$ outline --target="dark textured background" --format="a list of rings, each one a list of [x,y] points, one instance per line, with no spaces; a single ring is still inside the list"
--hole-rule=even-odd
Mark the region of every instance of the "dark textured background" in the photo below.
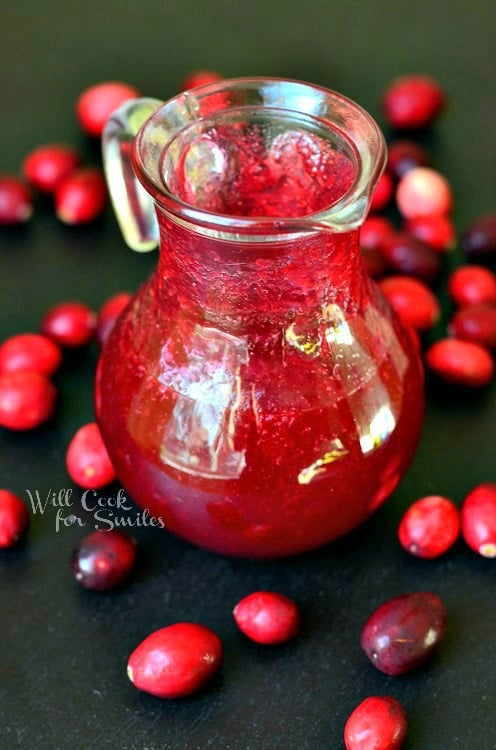
[[[137,530],[141,551],[140,563],[127,588],[101,595],[80,590],[71,577],[67,561],[83,530],[68,527],[55,534],[55,508],[35,517],[25,546],[0,554],[0,749],[81,750],[313,750],[342,748],[342,727],[352,708],[368,694],[392,694],[405,705],[411,724],[405,750],[492,750],[496,747],[495,624],[495,562],[480,559],[460,543],[441,560],[429,562],[408,557],[396,542],[396,527],[404,509],[418,496],[440,492],[460,502],[468,490],[480,481],[495,481],[496,386],[469,396],[429,387],[425,429],[414,463],[394,498],[358,531],[330,547],[292,560],[264,563],[225,559],[200,551],[157,530]],[[1,170],[17,170],[24,154],[37,144],[61,139],[78,144],[92,161],[98,161],[98,148],[79,132],[73,113],[74,100],[86,85],[116,77],[136,84],[145,94],[165,98],[174,94],[183,76],[194,67],[211,67],[228,76],[265,74],[305,79],[337,89],[357,100],[381,121],[380,93],[394,74],[424,71],[436,75],[450,94],[450,110],[427,139],[436,166],[450,176],[456,196],[455,222],[461,228],[478,215],[495,207],[495,6],[493,0],[368,1],[282,0],[248,2],[183,0],[72,2],[23,2],[4,4],[0,18]],[[64,298],[81,298],[96,307],[114,291],[136,288],[152,269],[156,257],[135,255],[124,247],[110,210],[94,227],[70,229],[61,227],[43,201],[29,227],[0,232],[0,337],[35,328],[46,307]],[[160,701],[135,690],[124,675],[128,654],[151,630],[182,619],[197,620],[215,629],[224,640],[226,656],[221,675],[201,695],[175,702]],[[56,422],[32,434],[0,433],[0,485],[20,493],[72,487],[64,468],[65,447],[76,428],[92,418],[91,386],[96,350],[69,358],[57,379],[62,399]],[[393,595],[416,589],[436,591],[449,609],[448,636],[434,659],[422,669],[403,678],[388,678],[371,667],[357,644],[362,623],[377,605]],[[238,599],[255,588],[275,589],[296,597],[305,615],[301,637],[284,647],[264,649],[242,639],[229,614]]]

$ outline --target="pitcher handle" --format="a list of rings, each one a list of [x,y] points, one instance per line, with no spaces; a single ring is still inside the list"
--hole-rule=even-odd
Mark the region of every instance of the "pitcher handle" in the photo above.
[[[111,199],[118,223],[125,241],[129,247],[138,252],[147,252],[157,247],[159,240],[158,225],[153,200],[143,187],[136,177],[131,160],[131,149],[134,138],[145,121],[164,103],[155,98],[140,98],[127,101],[113,112],[106,124],[102,136],[102,152],[104,169]]]

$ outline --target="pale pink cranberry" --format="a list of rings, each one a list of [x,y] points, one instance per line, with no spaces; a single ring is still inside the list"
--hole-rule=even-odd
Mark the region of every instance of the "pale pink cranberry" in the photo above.
[[[59,220],[68,225],[78,225],[90,222],[102,215],[107,203],[107,191],[106,182],[101,169],[94,167],[87,167],[75,170],[64,180],[60,183],[55,193],[55,211]]]
[[[105,446],[99,429],[96,423],[92,422],[81,427],[74,435],[69,445],[66,456],[66,465],[69,475],[73,481],[81,487],[93,490],[99,489],[107,485],[116,479],[115,471]]]
[[[465,541],[469,547],[482,556],[492,558],[496,558],[496,484],[486,483],[476,486],[466,497],[462,506],[462,533]]]
[[[433,495],[419,499],[410,506],[402,518],[398,530],[398,538],[403,548],[414,556],[429,559],[435,558],[447,552],[457,540],[460,530],[460,520],[458,508],[451,500],[442,496]]]
[[[406,714],[401,704],[395,699],[389,696],[370,696],[357,706],[347,720],[344,730],[344,738],[346,750],[399,750],[403,745],[407,730],[407,721]]]
[[[11,336],[0,345],[0,373],[23,371],[34,371],[47,376],[54,374],[60,366],[62,361],[62,354],[56,343],[49,338],[40,334],[25,333]]]
[[[140,92],[133,85],[117,81],[98,83],[90,87],[81,93],[76,103],[76,112],[78,120],[83,130],[91,136],[97,137],[101,136],[104,127],[112,112],[128,100],[140,97]]]
[[[463,265],[454,270],[451,274],[448,280],[448,290],[451,297],[456,304],[460,306],[472,305],[480,303],[496,303],[496,274],[482,266],[476,265]]]
[[[455,248],[457,236],[455,226],[449,217],[445,215],[429,215],[427,216],[421,216],[411,219],[404,224],[404,231],[417,239],[422,241],[434,250],[442,254],[449,252]]]
[[[79,152],[72,146],[58,143],[41,146],[30,152],[24,160],[23,165],[23,171],[28,181],[35,187],[43,192],[50,193],[54,192],[65,179],[79,166],[81,159]]]
[[[425,363],[440,379],[453,384],[470,388],[482,387],[490,383],[494,374],[494,362],[488,350],[480,345],[472,342],[453,338],[445,338],[434,343],[425,353]]]
[[[385,278],[379,281],[379,286],[391,305],[403,322],[411,326],[417,331],[422,332],[430,329],[437,321],[440,315],[440,306],[436,297],[424,282],[408,276],[396,275]]]
[[[21,224],[29,220],[33,212],[33,206],[31,192],[25,183],[15,175],[0,175],[0,225],[8,226]]]
[[[450,336],[468,341],[471,341],[489,349],[496,349],[496,304],[481,303],[479,304],[466,306],[459,309],[451,319],[448,325],[448,332]]]
[[[442,110],[445,104],[445,95],[439,83],[429,75],[413,74],[396,78],[389,84],[383,96],[383,104],[386,118],[390,126],[397,130],[424,128],[432,124]]]
[[[411,219],[422,216],[447,214],[451,210],[453,201],[451,188],[445,177],[438,172],[428,167],[418,167],[407,172],[398,184],[396,192],[396,201],[399,211],[405,219]]]
[[[15,494],[11,491],[6,489],[0,489],[0,548],[10,548],[23,539],[26,534],[30,521],[29,511],[23,501]]]

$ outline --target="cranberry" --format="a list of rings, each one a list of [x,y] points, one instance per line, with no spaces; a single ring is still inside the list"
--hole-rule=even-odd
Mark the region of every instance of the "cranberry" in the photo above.
[[[76,103],[76,112],[78,120],[83,130],[91,136],[97,137],[101,136],[104,127],[112,112],[129,99],[140,97],[140,93],[135,87],[123,82],[112,81],[93,85],[82,92]]]
[[[175,698],[187,696],[200,689],[213,677],[220,667],[222,659],[222,643],[213,631],[199,624],[185,622],[174,624],[156,631],[149,635],[135,650],[129,658],[127,669],[129,679],[139,689],[161,698]]]
[[[405,219],[412,219],[420,216],[433,215],[442,215],[448,213],[452,206],[452,192],[449,184],[445,177],[438,172],[428,167],[418,167],[409,171],[403,176],[398,184],[396,192],[396,201],[399,211]]]
[[[481,260],[491,256],[496,253],[496,213],[492,213],[479,218],[469,226],[462,236],[461,241],[462,250],[468,257]]]
[[[49,309],[42,319],[40,326],[41,332],[55,341],[62,346],[68,348],[76,348],[86,345],[93,337],[96,325],[96,315],[86,304],[75,301],[66,301],[58,304]]]
[[[393,80],[386,89],[383,98],[384,111],[388,122],[393,129],[400,130],[424,128],[432,124],[444,107],[445,101],[445,95],[437,81],[426,75],[415,74],[402,76]]]
[[[12,492],[6,489],[0,489],[0,548],[8,548],[13,546],[24,537],[29,526],[30,520],[28,509],[21,499]]]
[[[496,558],[496,484],[485,483],[475,487],[466,497],[462,506],[462,533],[465,541],[471,549],[483,556],[489,558]]]
[[[0,346],[0,373],[23,371],[34,371],[50,377],[60,366],[62,361],[62,354],[57,344],[47,337],[40,334],[25,333],[12,336],[4,341]]]
[[[462,306],[480,303],[496,303],[496,275],[489,270],[481,266],[475,265],[462,265],[453,271],[450,276],[448,282],[448,290],[453,301],[458,305]]]
[[[422,498],[413,503],[405,513],[400,523],[398,532],[399,540],[405,550],[416,556],[428,559],[437,557],[445,553],[457,540],[460,529],[460,521],[458,509],[452,501],[445,497],[433,495]]]
[[[405,223],[404,229],[408,234],[417,239],[422,241],[436,251],[443,254],[454,249],[456,242],[456,231],[452,221],[446,215],[428,215],[414,218]]]
[[[390,268],[398,273],[412,275],[428,282],[433,281],[439,274],[441,270],[441,263],[439,255],[426,244],[403,232],[395,232],[380,250]]]
[[[361,646],[371,661],[380,671],[390,675],[398,675],[403,674],[423,664],[438,646],[443,637],[446,615],[445,606],[435,594],[428,592],[415,592],[390,599],[375,610],[364,625],[361,635]]]
[[[388,148],[388,157],[387,168],[390,174],[398,181],[410,170],[417,167],[430,166],[430,157],[426,150],[414,141],[404,139],[391,143]]]
[[[47,377],[36,372],[27,371],[0,374],[0,426],[13,430],[23,431],[33,429],[50,419],[54,413],[57,394],[56,389]]]
[[[70,225],[76,225],[90,222],[99,217],[103,212],[107,202],[107,189],[105,179],[101,170],[95,167],[86,167],[74,171],[61,183],[55,193],[55,208],[57,216],[63,223]]]
[[[81,427],[74,435],[69,445],[66,456],[66,464],[69,475],[74,482],[83,488],[95,490],[105,486],[116,479],[116,474],[102,439],[100,431],[96,423],[92,422]]]
[[[494,372],[494,364],[490,353],[483,347],[473,342],[452,338],[445,338],[434,343],[425,353],[425,361],[427,365],[438,377],[447,382],[466,387],[473,388],[485,386],[492,380]]]
[[[430,329],[437,321],[440,315],[440,308],[438,300],[429,288],[420,280],[400,275],[394,275],[379,281],[379,286],[385,296],[402,321],[410,325],[417,331],[424,331]]]
[[[242,599],[235,607],[233,613],[236,623],[241,631],[249,638],[260,644],[271,645],[283,643],[291,639],[297,634],[300,624],[300,617],[298,608],[295,602],[286,596],[277,593],[265,591],[259,591],[251,594]]]
[[[361,249],[374,250],[380,249],[394,233],[394,228],[392,223],[385,217],[374,215],[367,217],[360,231],[360,245]]]
[[[180,89],[182,92],[196,87],[218,82],[224,79],[222,75],[210,70],[196,70],[189,73],[182,82]]]
[[[98,591],[108,590],[120,584],[127,578],[134,566],[136,558],[136,544],[134,540],[122,532],[113,529],[111,530],[98,530],[85,537],[74,551],[72,556],[71,565],[73,574],[76,580],[85,588]]]
[[[373,193],[370,205],[370,210],[374,212],[377,211],[382,211],[389,203],[393,197],[394,187],[391,176],[386,172],[384,172],[379,179]]]
[[[388,270],[388,265],[383,255],[379,250],[371,248],[361,248],[361,254],[362,264],[365,271],[372,279],[377,279],[385,275]]]
[[[31,193],[29,189],[24,182],[15,176],[9,175],[0,175],[0,225],[16,225],[26,222],[31,216],[33,212],[33,207]]]
[[[344,730],[344,737],[346,750],[398,750],[402,747],[407,731],[407,721],[405,712],[401,704],[395,699],[389,696],[370,696],[357,706],[347,720]]]
[[[78,151],[73,146],[57,143],[40,146],[28,154],[23,163],[23,171],[28,181],[42,192],[50,193],[54,192],[65,179],[79,166],[81,159]]]
[[[121,292],[112,296],[103,304],[98,313],[96,325],[96,338],[101,348],[105,343],[118,318],[127,305],[132,295],[126,292]]]
[[[481,304],[466,306],[457,311],[451,320],[448,326],[448,331],[451,336],[460,339],[473,342],[489,349],[496,349],[496,304],[491,304],[481,303]]]

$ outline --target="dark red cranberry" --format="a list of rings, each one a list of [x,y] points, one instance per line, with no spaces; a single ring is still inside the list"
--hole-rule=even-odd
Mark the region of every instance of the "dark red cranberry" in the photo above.
[[[398,750],[402,747],[407,731],[407,717],[402,705],[395,699],[389,696],[370,696],[357,706],[347,720],[344,730],[344,738],[346,750]]]
[[[64,223],[70,225],[77,225],[91,222],[103,214],[107,201],[107,189],[105,179],[101,170],[95,167],[86,167],[74,171],[60,184],[55,193],[55,208],[57,217]]]
[[[453,271],[448,280],[448,290],[451,297],[456,304],[460,306],[471,305],[481,303],[496,303],[496,274],[482,266],[476,265],[462,265]]]
[[[380,250],[390,268],[397,273],[411,275],[428,282],[433,281],[439,274],[441,270],[441,263],[440,256],[426,244],[404,232],[395,232]]]
[[[49,376],[56,372],[62,361],[62,354],[56,343],[49,338],[40,334],[25,333],[12,336],[5,340],[0,346],[0,373],[23,371],[34,371],[44,375]]]
[[[81,159],[78,151],[70,145],[57,143],[40,146],[28,154],[23,163],[23,171],[28,181],[42,192],[50,193],[54,192],[65,179],[79,166]]]
[[[66,464],[69,475],[74,482],[83,488],[95,490],[104,487],[116,479],[115,471],[109,457],[97,424],[92,422],[80,428],[73,437],[69,445],[66,456]]]
[[[404,230],[410,235],[423,242],[436,251],[443,254],[449,252],[455,247],[456,241],[456,231],[453,223],[450,218],[444,215],[428,215],[414,218],[405,223]]]
[[[445,338],[434,343],[425,353],[425,364],[442,380],[462,387],[475,388],[482,387],[490,383],[494,375],[494,365],[492,357],[488,350],[479,344],[454,338]]]
[[[283,643],[291,639],[297,634],[300,624],[300,616],[298,608],[295,602],[286,596],[277,593],[265,591],[259,591],[251,594],[242,599],[235,607],[233,613],[236,623],[241,631],[249,638],[260,644],[271,645]]]
[[[419,167],[409,171],[403,176],[398,184],[396,192],[396,201],[398,209],[404,218],[408,220],[422,216],[447,214],[451,210],[453,201],[451,186],[444,176],[429,167]]]
[[[0,175],[0,224],[5,226],[21,224],[27,221],[31,216],[33,212],[33,208],[31,192],[25,183],[14,175]]]
[[[410,170],[419,167],[430,166],[431,162],[430,157],[426,150],[421,146],[412,140],[397,140],[388,146],[388,157],[387,168],[390,174],[398,181]]]
[[[393,80],[386,89],[383,98],[384,111],[389,125],[397,130],[424,128],[432,124],[444,107],[445,101],[445,95],[438,82],[431,77],[426,75],[415,74],[402,76]]]
[[[455,313],[448,325],[448,333],[456,338],[476,343],[489,349],[496,349],[496,304],[482,304],[467,306],[462,308]]]
[[[34,429],[50,419],[54,413],[57,395],[56,389],[47,377],[36,372],[27,371],[0,374],[0,426],[13,430],[22,431]]]
[[[391,675],[400,675],[420,666],[429,658],[438,646],[444,635],[446,611],[442,601],[432,592],[416,592],[396,597],[386,602],[376,609],[364,625],[361,635],[361,646],[374,666],[382,672]]]
[[[401,275],[394,275],[379,281],[379,286],[391,305],[403,322],[411,326],[417,331],[425,331],[431,328],[437,321],[440,315],[440,305],[432,291],[420,280]]]
[[[85,537],[74,551],[71,560],[71,566],[74,577],[84,588],[99,591],[107,590],[115,587],[122,583],[129,575],[134,566],[136,558],[136,543],[132,538],[121,532],[114,529],[110,530],[98,530]]]
[[[196,70],[189,73],[184,79],[180,87],[181,91],[189,90],[196,87],[218,82],[223,80],[223,76],[214,71],[203,69],[205,70]]]
[[[193,623],[177,623],[153,632],[135,649],[128,660],[127,673],[132,683],[139,689],[161,698],[177,698],[187,696],[201,689],[219,670],[222,659],[222,643],[213,631],[199,624]]]
[[[360,245],[361,249],[373,250],[377,250],[384,246],[394,232],[393,224],[386,217],[375,215],[369,215],[366,219],[360,230]]]
[[[427,496],[416,501],[408,508],[399,525],[398,536],[402,547],[413,555],[428,559],[435,558],[443,554],[453,546],[459,536],[460,528],[460,520],[458,508],[451,500],[442,496]]]
[[[105,343],[118,318],[125,308],[132,296],[129,292],[119,292],[111,297],[103,304],[98,313],[96,325],[96,337],[99,344],[102,348]]]
[[[0,548],[7,548],[11,547],[24,538],[30,523],[30,518],[28,510],[23,501],[16,495],[12,492],[6,489],[0,489]]]
[[[466,229],[461,238],[461,246],[463,251],[470,259],[482,261],[496,255],[496,213],[491,213],[477,219]]]
[[[477,553],[488,558],[496,558],[496,484],[486,483],[476,486],[466,497],[462,506],[462,532],[465,542]]]
[[[377,183],[371,199],[370,208],[371,212],[378,212],[383,210],[390,202],[393,196],[394,190],[393,182],[391,177],[388,172],[383,172]]]
[[[140,97],[140,92],[132,85],[116,81],[104,82],[91,86],[81,93],[76,103],[76,112],[78,120],[83,130],[91,136],[100,137],[107,121],[111,114],[127,100]]]
[[[55,341],[60,345],[67,348],[76,348],[86,345],[93,337],[96,326],[96,315],[86,304],[75,301],[68,301],[57,304],[49,309],[42,319],[40,326],[41,332]]]
[[[379,250],[370,248],[361,248],[361,254],[362,264],[365,271],[371,278],[376,279],[380,278],[385,275],[389,267],[383,255]]]

